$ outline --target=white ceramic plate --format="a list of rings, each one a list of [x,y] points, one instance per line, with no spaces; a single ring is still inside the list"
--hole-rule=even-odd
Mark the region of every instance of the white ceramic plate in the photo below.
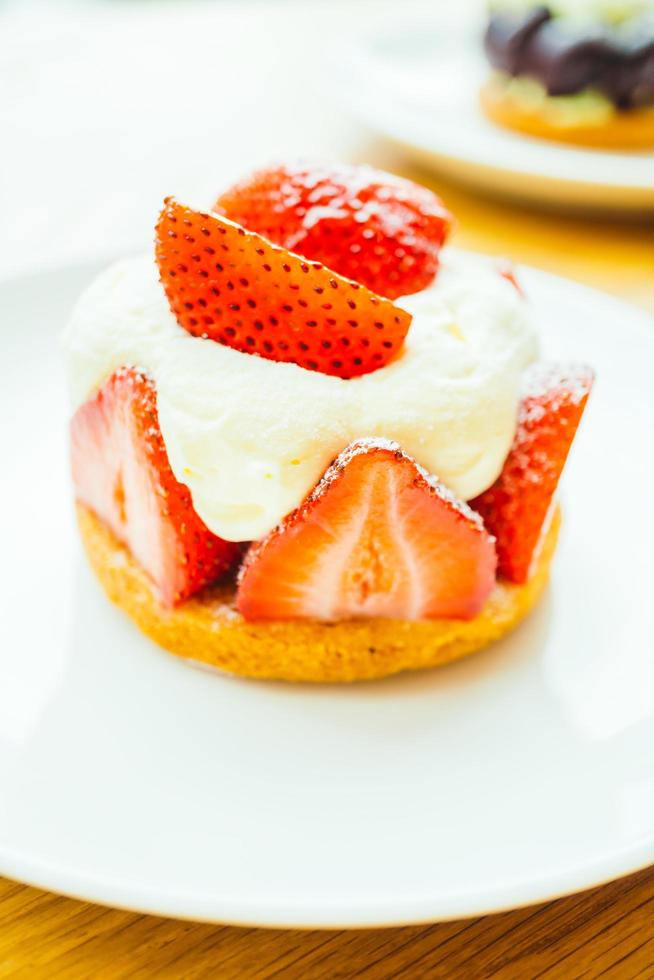
[[[654,670],[652,460],[654,323],[647,315],[605,296],[537,271],[520,273],[542,324],[545,354],[591,361],[599,380],[564,481],[565,524],[550,591],[534,615],[510,639],[450,668],[346,688],[254,683],[196,669],[157,649],[106,601],[85,563],[74,531],[66,455],[66,398],[56,338],[75,296],[96,270],[72,268],[6,283],[0,289],[0,341],[3,474],[0,487],[3,530],[0,593],[0,873],[50,889],[110,904],[176,916],[252,924],[319,926],[383,925],[470,915],[545,899],[618,876],[654,861]]]
[[[333,59],[330,79],[339,78],[342,100],[366,125],[403,147],[421,161],[452,177],[478,185],[485,190],[545,204],[646,214],[654,211],[654,152],[621,153],[570,147],[514,134],[487,121],[478,105],[478,91],[489,70],[481,50],[482,14],[465,16],[466,5],[460,18],[451,11],[449,21],[442,11],[429,18],[399,18],[344,45]]]

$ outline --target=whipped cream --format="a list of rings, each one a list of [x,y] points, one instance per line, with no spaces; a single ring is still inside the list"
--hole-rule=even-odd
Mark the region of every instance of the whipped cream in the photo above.
[[[526,304],[488,262],[446,252],[436,283],[424,292],[396,301],[414,316],[401,356],[372,374],[345,380],[232,350],[213,341],[190,336],[172,316],[151,256],[122,260],[101,274],[81,296],[64,335],[72,398],[77,408],[122,364],[146,369],[156,383],[160,425],[175,477],[189,487],[197,512],[214,533],[227,540],[252,540],[263,536],[304,499],[337,454],[355,439],[375,436],[397,441],[408,454],[466,501],[486,489],[497,478],[514,437],[521,373],[537,355],[537,341]]]

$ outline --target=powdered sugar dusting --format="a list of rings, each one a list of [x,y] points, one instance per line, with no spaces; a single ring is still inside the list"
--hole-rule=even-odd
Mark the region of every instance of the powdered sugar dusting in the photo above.
[[[595,377],[595,373],[591,367],[581,364],[550,362],[538,362],[525,371],[522,382],[522,396],[529,399],[538,399],[547,393],[550,402],[557,392],[560,400],[577,405],[587,396],[593,384]]]

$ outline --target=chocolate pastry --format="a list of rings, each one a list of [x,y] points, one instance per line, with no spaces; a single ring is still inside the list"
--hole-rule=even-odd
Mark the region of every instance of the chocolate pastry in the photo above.
[[[632,24],[618,28],[602,24],[592,25],[575,23],[556,17],[547,6],[536,6],[527,12],[498,11],[491,14],[484,41],[487,55],[494,68],[513,76],[525,75],[537,79],[551,96],[572,95],[590,87],[602,92],[619,110],[654,105],[654,20],[643,16],[634,19]]]

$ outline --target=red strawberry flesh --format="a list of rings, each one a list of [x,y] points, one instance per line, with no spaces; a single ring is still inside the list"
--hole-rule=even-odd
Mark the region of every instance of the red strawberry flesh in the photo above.
[[[277,361],[291,362],[311,370],[346,378],[369,373],[389,363],[400,350],[411,321],[410,314],[359,285],[340,276],[316,262],[309,262],[224,218],[208,213],[200,213],[168,198],[157,225],[156,255],[162,282],[172,310],[180,324],[193,335],[209,338],[234,349]]]
[[[494,584],[496,559],[492,537],[486,532],[479,518],[432,478],[428,477],[396,444],[380,440],[364,440],[352,444],[337,459],[305,502],[259,543],[252,545],[241,571],[237,600],[239,610],[249,620],[286,619],[313,619],[330,621],[353,618],[380,617],[410,620],[435,617],[470,618],[479,612]]]
[[[342,165],[329,167],[311,166],[282,166],[259,171],[222,194],[216,201],[215,210],[272,241],[311,259],[320,261],[338,273],[363,284],[375,292],[392,299],[425,289],[433,280],[438,268],[438,254],[452,227],[453,219],[437,196],[427,189],[412,182],[365,166]]]
[[[469,503],[481,515],[487,528],[496,538],[499,573],[514,583],[523,584],[528,580],[552,505],[555,492],[594,380],[593,370],[585,366],[538,363],[527,373],[523,398],[520,405],[516,437],[499,478],[487,491]]]
[[[170,467],[158,420],[154,383],[145,373],[131,368],[123,368],[114,373],[95,396],[78,409],[71,423],[72,472],[77,498],[106,523],[120,541],[126,544],[153,581],[164,604],[171,605],[184,600],[221,576],[239,559],[240,547],[213,535],[194,511],[188,488],[177,481]]]
[[[497,266],[497,270],[500,276],[509,282],[515,289],[522,298],[526,297],[524,291],[518,279],[515,267],[509,260],[503,259],[498,261]]]

